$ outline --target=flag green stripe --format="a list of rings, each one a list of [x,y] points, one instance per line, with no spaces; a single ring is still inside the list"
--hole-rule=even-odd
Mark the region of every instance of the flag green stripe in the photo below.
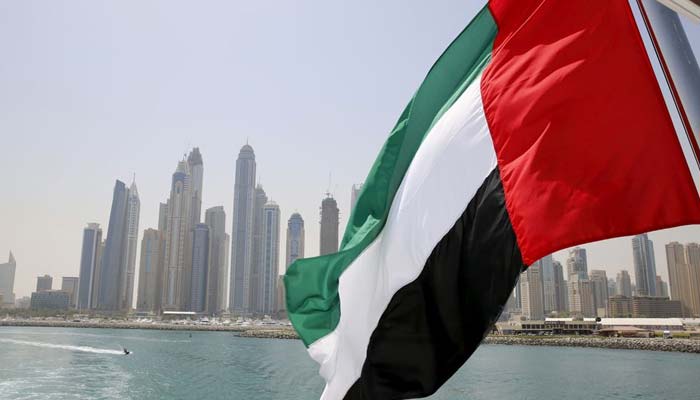
[[[497,29],[496,24],[487,7],[481,11],[438,59],[405,109],[380,152],[368,175],[351,216],[338,253],[319,257],[298,260],[288,268],[284,279],[286,290],[287,311],[293,325],[307,346],[336,329],[340,316],[338,289],[338,279],[343,272],[376,237],[384,227],[395,195],[412,160],[425,136],[431,128],[477,77],[489,62]]]

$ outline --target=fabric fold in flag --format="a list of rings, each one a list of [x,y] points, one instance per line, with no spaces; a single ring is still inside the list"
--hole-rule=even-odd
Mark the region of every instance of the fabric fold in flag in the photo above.
[[[674,125],[628,2],[491,0],[439,58],[404,111],[372,167],[353,210],[338,253],[296,261],[285,274],[288,314],[326,382],[322,399],[396,399],[424,397],[433,393],[468,360],[499,315],[523,268],[549,253],[577,244],[685,224],[700,223],[700,199]]]

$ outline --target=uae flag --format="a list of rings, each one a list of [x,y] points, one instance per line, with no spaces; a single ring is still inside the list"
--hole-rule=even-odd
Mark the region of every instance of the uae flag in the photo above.
[[[521,272],[540,257],[577,244],[692,223],[700,223],[696,146],[656,70],[637,11],[628,0],[491,0],[438,59],[400,117],[372,167],[353,210],[338,253],[296,261],[284,277],[289,317],[327,383],[321,399],[398,399],[423,397],[434,393],[470,357],[499,316]]]

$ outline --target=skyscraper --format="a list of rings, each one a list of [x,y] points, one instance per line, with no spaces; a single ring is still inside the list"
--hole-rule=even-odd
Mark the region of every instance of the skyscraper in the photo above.
[[[208,270],[209,268],[209,228],[207,224],[199,223],[194,228],[192,258],[192,268],[190,294],[190,311],[201,313],[205,311],[207,296]]]
[[[568,311],[568,289],[566,280],[564,278],[563,268],[562,264],[558,261],[554,261],[552,267],[553,267],[554,285],[554,289],[556,296],[556,306],[555,311],[561,312]]]
[[[569,298],[568,289],[566,285],[566,280],[564,280],[564,268],[559,261],[555,261],[552,264],[552,268],[554,271],[554,289],[557,295],[556,310],[560,312],[567,311],[569,310]]]
[[[161,231],[149,228],[144,231],[141,246],[138,293],[137,298],[137,309],[140,311],[157,313],[161,307],[163,276],[163,264],[162,259],[163,235]]]
[[[595,306],[592,293],[591,282],[587,279],[581,279],[578,273],[571,274],[568,282],[569,306],[570,313],[586,317],[592,317],[596,316]]]
[[[250,287],[252,252],[253,226],[256,170],[255,154],[252,147],[246,143],[241,149],[236,163],[231,241],[231,266],[229,307],[231,311],[237,314],[248,314],[250,302]]]
[[[304,221],[300,214],[295,212],[291,216],[288,221],[286,251],[286,260],[285,265],[287,269],[294,261],[300,258],[304,258],[305,236]]]
[[[558,311],[557,306],[557,294],[555,288],[555,279],[552,254],[544,257],[536,262],[540,267],[542,281],[542,285],[544,304],[544,314],[547,314],[553,311]]]
[[[252,248],[249,289],[249,309],[253,312],[258,312],[260,305],[259,301],[262,295],[260,292],[262,285],[261,281],[263,272],[264,237],[263,233],[264,225],[264,216],[263,207],[268,203],[268,198],[262,186],[258,184],[254,192],[253,220],[252,243]]]
[[[543,289],[542,264],[541,260],[527,268],[521,275],[519,284],[521,288],[521,303],[522,315],[531,320],[543,320],[545,314]]]
[[[16,261],[11,251],[7,263],[0,264],[0,294],[2,297],[2,303],[0,305],[13,306],[15,301],[14,286],[16,267]]]
[[[670,296],[667,283],[662,280],[661,276],[657,275],[656,278],[656,282],[657,296],[660,297],[670,297]]]
[[[629,274],[627,270],[621,270],[616,276],[616,295],[620,296],[631,297],[632,295],[632,288],[631,279]]]
[[[123,275],[120,287],[120,309],[125,310],[130,310],[133,306],[133,298],[136,258],[139,223],[140,211],[140,200],[134,178],[128,192],[127,209],[127,223],[126,230],[127,238],[125,259],[127,263],[126,268],[126,274]]]
[[[205,213],[205,222],[209,229],[209,264],[208,275],[206,312],[211,315],[218,314],[226,309],[226,296],[228,285],[228,271],[229,235],[225,233],[226,218],[223,206],[218,206],[207,209]]]
[[[320,236],[320,256],[333,253],[338,252],[338,239],[339,217],[339,211],[336,200],[328,193],[327,197],[323,200],[321,205]]]
[[[191,219],[190,223],[192,227],[201,222],[201,215],[203,184],[203,161],[202,156],[198,147],[194,147],[189,154],[187,160],[191,176],[191,188],[192,194]]]
[[[304,258],[305,246],[305,234],[304,221],[300,214],[295,212],[291,216],[288,221],[286,240],[286,253],[285,270],[289,268],[292,263],[298,259]],[[282,277],[280,277],[277,286],[277,311],[282,313],[286,311],[285,295],[286,291]]]
[[[590,278],[595,314],[595,316],[602,317],[606,317],[607,305],[609,296],[608,287],[608,281],[606,273],[604,270],[592,270],[590,273]]]
[[[260,275],[258,291],[258,308],[256,311],[258,314],[271,315],[277,311],[277,290],[279,259],[280,213],[279,207],[275,202],[271,201],[263,206],[263,240],[262,269]]]
[[[90,308],[95,309],[98,307],[100,295],[101,278],[102,264],[103,255],[105,251],[105,241],[104,239],[99,242],[98,249],[96,259],[95,268],[93,276],[92,294],[90,298]]]
[[[172,176],[171,190],[167,205],[167,216],[165,240],[164,265],[161,306],[163,310],[184,311],[189,300],[189,293],[187,285],[191,271],[191,258],[188,259],[189,240],[191,239],[190,224],[192,218],[190,212],[192,200],[191,176],[188,163],[183,160],[178,163],[176,170]]]
[[[351,190],[351,210],[353,210],[360,192],[363,186],[363,182],[358,184],[353,184]]]
[[[38,276],[37,279],[36,292],[40,292],[45,291],[52,290],[52,277],[49,275]]]
[[[124,183],[118,180],[115,185],[105,247],[100,270],[100,278],[98,308],[105,311],[117,311],[123,303],[120,295],[126,292],[121,290],[121,285],[127,282],[125,278],[128,262],[126,251],[127,247],[127,223],[129,192]]]
[[[608,278],[608,289],[609,297],[615,296],[617,293],[616,283],[615,279],[611,278]]]
[[[690,265],[689,260],[694,261],[696,254],[694,254],[697,248],[695,244],[684,246],[677,242],[673,242],[666,245],[666,253],[669,278],[670,294],[672,300],[677,300],[681,302],[681,312],[684,317],[700,317],[700,282],[696,282],[695,275],[693,269],[700,267],[699,265]]]
[[[700,317],[700,244],[696,243],[689,243],[685,245],[686,255],[687,266],[688,264],[690,294],[692,299],[692,312],[694,317]]]
[[[573,275],[577,275],[581,279],[588,279],[587,260],[587,254],[585,248],[576,247],[569,250],[569,256],[566,261],[567,267],[567,275],[569,278]]]
[[[102,240],[102,231],[98,223],[89,223],[87,227],[83,229],[83,239],[82,243],[78,295],[77,308],[83,310],[94,308],[93,299],[93,291],[100,284],[96,279],[96,271],[99,266],[98,257]]]
[[[656,273],[655,260],[653,246],[653,242],[649,240],[646,233],[637,235],[632,238],[633,259],[637,292],[636,296],[656,296]]]

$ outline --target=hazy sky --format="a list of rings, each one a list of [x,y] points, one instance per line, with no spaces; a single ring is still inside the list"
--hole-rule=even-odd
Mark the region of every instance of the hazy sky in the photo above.
[[[282,243],[285,239],[286,222],[292,212],[299,211],[306,222],[306,256],[318,255],[319,205],[329,185],[340,205],[342,229],[347,221],[351,184],[362,181],[396,119],[436,58],[471,19],[484,2],[461,0],[418,1],[392,0],[239,2],[235,1],[45,1],[9,0],[0,2],[0,168],[10,177],[0,196],[0,263],[11,249],[17,258],[15,293],[22,297],[34,290],[37,275],[51,274],[57,288],[62,276],[78,276],[83,227],[89,222],[99,222],[106,231],[115,178],[129,183],[134,172],[141,199],[140,231],[157,225],[158,203],[166,200],[176,163],[191,146],[200,147],[204,160],[204,208],[224,205],[230,234],[235,157],[246,140],[255,148],[260,178],[268,196],[281,206],[283,222]],[[605,268],[611,277],[621,268],[633,269],[629,237],[588,245],[590,268]],[[653,233],[659,274],[667,276],[664,244],[670,241],[700,241],[700,227],[694,226]],[[700,25],[686,26],[697,56],[700,52]],[[562,251],[554,257],[562,261],[566,257]]]

